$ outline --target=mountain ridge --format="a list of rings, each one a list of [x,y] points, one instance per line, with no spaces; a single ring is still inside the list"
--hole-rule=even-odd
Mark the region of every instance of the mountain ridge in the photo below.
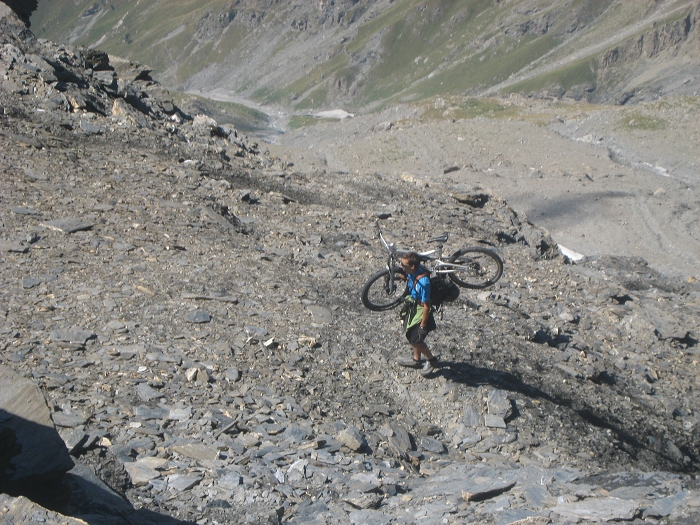
[[[506,1],[384,0],[377,2],[353,0],[312,3],[245,0],[230,1],[214,0],[203,6],[158,0],[129,1],[118,6],[102,1],[79,0],[68,8],[43,1],[31,19],[36,36],[94,47],[153,66],[158,78],[171,88],[204,94],[221,89],[263,103],[304,111],[343,106],[355,111],[447,94],[468,95],[522,93],[527,95],[568,97],[596,102],[640,101],[670,93],[691,94],[696,91],[700,71],[691,64],[698,51],[698,2],[683,0],[644,1],[641,5],[616,0],[543,2],[535,0]]]

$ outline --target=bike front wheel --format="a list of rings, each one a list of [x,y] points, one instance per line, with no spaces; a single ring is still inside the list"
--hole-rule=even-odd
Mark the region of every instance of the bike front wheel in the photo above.
[[[389,269],[383,270],[373,275],[365,284],[362,291],[362,302],[365,307],[373,311],[383,311],[391,309],[399,305],[408,292],[405,283],[405,273],[402,269],[393,268],[393,280]]]
[[[479,247],[471,247],[459,250],[450,257],[448,262],[455,266],[450,268],[448,275],[452,281],[461,287],[476,289],[481,289],[492,285],[500,279],[503,271],[503,262],[497,253],[491,250]]]

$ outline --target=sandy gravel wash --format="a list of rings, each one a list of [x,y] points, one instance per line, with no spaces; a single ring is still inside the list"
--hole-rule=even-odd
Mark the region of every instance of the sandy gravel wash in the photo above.
[[[397,107],[378,114],[359,116],[336,123],[322,123],[275,138],[280,148],[271,150],[301,167],[344,171],[350,174],[375,174],[392,179],[403,179],[455,193],[478,185],[503,197],[509,204],[534,223],[547,229],[558,243],[586,256],[613,255],[641,257],[658,271],[684,279],[700,277],[700,203],[698,105],[696,99],[670,99],[631,108],[591,106],[575,102],[532,101],[515,97],[498,102],[507,110],[472,118],[451,119],[451,115],[460,113],[454,102],[438,99],[432,108]],[[426,110],[434,114],[439,110],[439,119],[425,117]]]

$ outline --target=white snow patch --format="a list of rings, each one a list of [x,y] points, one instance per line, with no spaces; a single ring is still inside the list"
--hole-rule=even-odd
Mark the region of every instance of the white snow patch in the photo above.
[[[344,110],[340,109],[335,109],[337,110],[332,110],[320,112],[312,115],[319,118],[336,118],[341,119],[350,118],[354,117],[354,114],[349,113]]]
[[[578,261],[582,260],[585,256],[582,254],[576,252],[565,247],[561,245],[558,245],[560,252],[571,260],[574,261]]]

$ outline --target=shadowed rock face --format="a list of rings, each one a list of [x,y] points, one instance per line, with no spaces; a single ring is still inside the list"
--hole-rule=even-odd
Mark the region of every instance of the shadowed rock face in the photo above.
[[[38,0],[0,0],[3,3],[7,5],[29,26],[30,22],[29,20],[31,15],[36,9],[38,5]]]
[[[64,444],[55,429],[45,400],[38,388],[32,381],[20,376],[7,367],[0,365],[0,382],[2,386],[0,393],[0,441],[2,452],[0,456],[0,491],[11,492],[27,482],[31,483],[53,476],[59,476],[73,467],[73,463]]]

